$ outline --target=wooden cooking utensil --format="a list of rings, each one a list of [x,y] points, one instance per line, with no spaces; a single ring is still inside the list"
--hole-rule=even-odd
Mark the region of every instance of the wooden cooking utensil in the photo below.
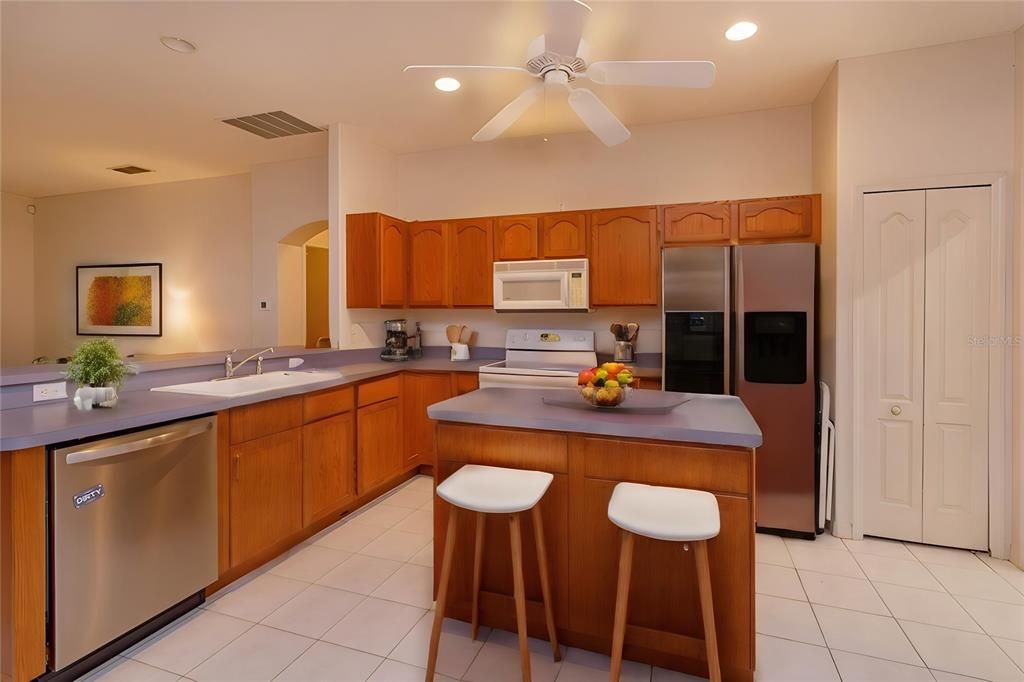
[[[461,330],[458,325],[448,325],[446,328],[446,335],[448,340],[450,344],[458,343]]]
[[[631,342],[635,340],[639,330],[639,324],[632,322],[626,325],[626,340]]]
[[[468,344],[472,336],[472,329],[467,326],[462,326],[459,337],[459,342],[469,345]]]
[[[623,334],[623,325],[620,323],[611,323],[610,330],[614,337],[618,341],[625,340]]]

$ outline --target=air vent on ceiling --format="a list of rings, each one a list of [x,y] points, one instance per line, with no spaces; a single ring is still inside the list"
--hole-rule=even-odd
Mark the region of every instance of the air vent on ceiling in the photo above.
[[[126,166],[113,167],[109,170],[125,174],[136,174],[153,172],[152,170],[133,165],[124,165]]]
[[[321,132],[324,130],[287,113],[282,111],[272,112],[224,119],[223,122],[267,139]]]

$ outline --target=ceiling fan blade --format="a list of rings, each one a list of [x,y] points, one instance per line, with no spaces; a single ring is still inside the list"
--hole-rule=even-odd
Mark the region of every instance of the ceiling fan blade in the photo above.
[[[606,61],[590,64],[587,69],[587,77],[595,83],[606,85],[625,85],[693,88],[707,88],[714,84],[716,73],[716,67],[712,61]]]
[[[591,12],[591,8],[580,0],[549,0],[547,4],[547,28],[544,35],[544,50],[566,56],[576,56],[582,35],[584,26]]]
[[[490,141],[497,138],[517,121],[542,95],[544,88],[543,83],[538,83],[525,90],[501,110],[476,133],[471,139],[476,142]]]
[[[521,72],[532,75],[527,69],[521,67],[513,66],[479,65],[411,65],[404,67],[403,72],[414,70],[456,71],[459,70],[492,71],[502,71]]]
[[[630,138],[631,133],[591,90],[583,88],[576,88],[571,91],[568,97],[568,103],[577,115],[592,132],[606,145],[610,147],[623,143]]]

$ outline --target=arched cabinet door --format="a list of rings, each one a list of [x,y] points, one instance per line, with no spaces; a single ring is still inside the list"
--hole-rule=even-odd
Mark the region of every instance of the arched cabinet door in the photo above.
[[[493,303],[493,218],[463,219],[450,222],[450,248],[449,259],[451,275],[451,305],[457,307],[491,307]]]
[[[590,254],[591,304],[597,306],[627,306],[656,305],[658,301],[659,255],[657,212],[655,207],[634,207],[590,212]]]
[[[561,212],[546,214],[541,217],[539,239],[539,256],[544,259],[567,258],[581,258],[587,256],[587,214],[580,212]]]
[[[504,216],[497,219],[494,234],[494,260],[528,260],[537,258],[538,252],[538,216]]]
[[[667,246],[698,244],[703,245],[727,245],[734,239],[737,221],[736,214],[737,204],[723,201],[681,204],[663,207],[663,242]]]
[[[401,307],[405,305],[406,283],[406,251],[405,244],[407,224],[403,221],[382,214],[379,225],[380,235],[380,257],[381,261],[380,278],[380,307]]]
[[[815,202],[820,199],[818,195],[771,198],[738,202],[738,236],[740,242],[752,243],[774,241],[817,241],[819,226],[820,208],[815,206]]]
[[[410,223],[408,244],[409,274],[408,305],[414,307],[447,307],[449,302],[448,225],[441,220]]]

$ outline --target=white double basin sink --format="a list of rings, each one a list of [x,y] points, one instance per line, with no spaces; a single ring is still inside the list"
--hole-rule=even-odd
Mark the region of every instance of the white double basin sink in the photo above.
[[[260,374],[158,387],[150,389],[154,391],[229,398],[244,397],[289,388],[304,386],[341,379],[341,373],[334,371],[277,371]]]

